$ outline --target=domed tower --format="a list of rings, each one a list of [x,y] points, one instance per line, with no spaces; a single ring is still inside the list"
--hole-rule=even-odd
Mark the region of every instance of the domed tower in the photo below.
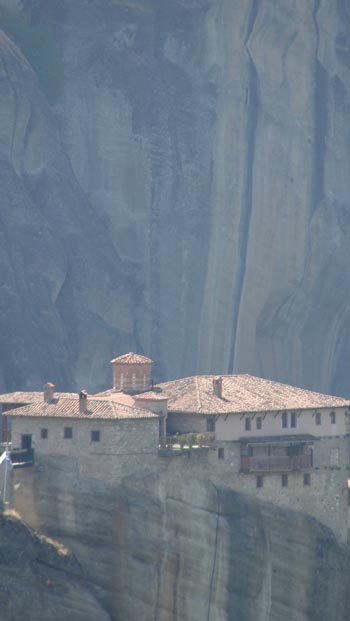
[[[111,360],[113,371],[113,388],[130,394],[134,393],[134,394],[149,390],[151,386],[152,360],[142,355],[130,352]]]

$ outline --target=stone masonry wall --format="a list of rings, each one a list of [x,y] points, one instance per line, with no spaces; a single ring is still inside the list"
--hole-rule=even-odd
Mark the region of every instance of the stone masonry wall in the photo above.
[[[81,454],[92,453],[104,455],[109,454],[124,454],[154,451],[158,444],[159,422],[157,418],[133,419],[108,420],[98,419],[50,418],[41,419],[34,417],[13,417],[12,426],[12,447],[21,447],[21,434],[28,434],[32,436],[32,446],[38,454],[58,454],[74,456]],[[100,431],[100,442],[91,442],[91,431]],[[72,439],[64,438],[64,427],[72,427]],[[48,435],[47,439],[41,439],[41,428],[47,429]]]
[[[314,517],[332,529],[334,533],[343,543],[347,543],[350,524],[349,517],[349,494],[347,490],[347,479],[350,475],[349,466],[348,437],[327,437],[316,441],[314,447],[314,468],[309,470],[310,476],[310,485],[304,485],[304,471],[288,472],[288,487],[282,487],[281,473],[264,473],[263,478],[263,487],[257,488],[257,473],[240,473],[240,442],[223,442],[219,446],[207,449],[183,449],[178,456],[164,453],[160,456],[161,469],[180,474],[188,478],[189,474],[195,478],[204,478],[213,482],[255,497],[263,501],[271,502],[279,506],[304,512]],[[224,448],[224,459],[219,459],[218,448]],[[335,461],[335,448],[338,455],[338,466]]]
[[[157,425],[138,421],[137,429],[144,425],[144,439],[142,433],[133,434],[133,440],[130,444],[132,423],[127,425],[128,434],[125,430],[119,437],[118,451],[94,454],[81,452],[79,459],[61,455],[52,456],[37,453],[34,469],[16,470],[12,476],[15,484],[14,503],[20,512],[24,511],[31,525],[44,527],[46,523],[38,524],[38,505],[42,521],[44,515],[45,495],[41,490],[47,468],[52,473],[67,470],[77,493],[82,483],[92,489],[100,482],[113,484],[130,475],[143,475],[154,473],[180,476],[185,480],[204,479],[216,485],[222,485],[255,497],[262,501],[271,502],[279,506],[307,513],[329,527],[341,542],[347,543],[349,524],[349,496],[346,483],[349,476],[348,437],[327,437],[314,441],[314,468],[310,469],[310,485],[304,485],[304,471],[288,472],[288,487],[282,487],[281,473],[267,473],[263,475],[263,487],[257,488],[257,473],[240,473],[240,444],[236,442],[227,442],[211,448],[205,448],[174,450],[166,449],[158,451],[153,443],[153,450],[148,450],[149,426],[155,435],[158,431]],[[67,520],[71,523],[73,519],[67,512],[69,503],[67,499],[65,513],[60,522]],[[218,448],[224,449],[224,457],[220,460]],[[64,493],[73,494],[67,489]]]
[[[157,453],[159,438],[159,419],[127,420],[112,421],[93,419],[79,419],[59,418],[41,421],[33,417],[19,418],[13,417],[13,447],[21,447],[21,433],[32,435],[32,443],[35,453],[35,461],[36,467],[43,465],[46,456],[55,456],[70,458],[76,461],[79,472],[85,476],[90,476],[104,480],[115,480],[123,476],[130,474],[149,471],[157,468]],[[91,437],[91,431],[100,431],[100,441],[92,442]],[[72,438],[64,438],[64,427],[72,427]],[[41,439],[41,428],[47,429],[47,439]]]

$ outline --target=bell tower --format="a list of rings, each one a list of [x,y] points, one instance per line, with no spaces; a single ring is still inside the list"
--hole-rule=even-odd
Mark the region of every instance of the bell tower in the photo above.
[[[151,389],[152,360],[145,356],[132,352],[128,353],[113,359],[111,361],[113,372],[113,387],[115,390],[122,391],[129,394],[135,394],[147,391]]]

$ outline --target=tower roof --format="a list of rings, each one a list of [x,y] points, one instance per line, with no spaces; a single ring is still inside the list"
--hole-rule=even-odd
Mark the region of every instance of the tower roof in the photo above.
[[[111,360],[111,363],[135,364],[137,364],[152,363],[153,361],[149,358],[145,356],[131,352],[128,353],[123,355],[122,355]]]

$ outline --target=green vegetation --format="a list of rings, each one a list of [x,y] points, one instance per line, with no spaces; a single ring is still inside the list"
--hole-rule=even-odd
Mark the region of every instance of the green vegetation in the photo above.
[[[186,447],[190,448],[194,446],[203,447],[209,446],[213,444],[215,440],[215,433],[209,432],[203,432],[201,433],[175,434],[171,436],[167,436],[166,441],[167,446],[179,445],[181,448]]]
[[[37,75],[49,102],[54,104],[59,98],[63,89],[63,68],[60,50],[51,27],[47,24],[41,23],[35,25],[31,23],[31,16],[26,12],[19,12],[12,9],[0,8],[0,23],[1,27],[5,32],[18,46],[31,65]]]

